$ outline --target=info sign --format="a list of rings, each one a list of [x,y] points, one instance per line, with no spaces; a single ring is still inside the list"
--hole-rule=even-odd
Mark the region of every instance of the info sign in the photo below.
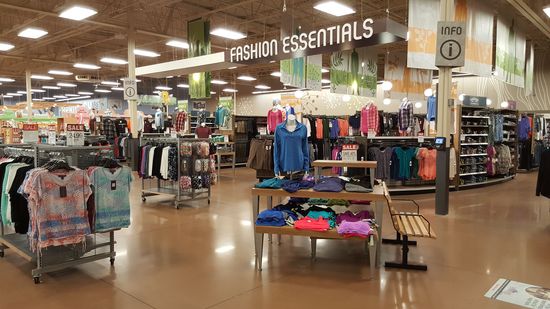
[[[466,48],[465,50],[466,34],[466,24],[463,22],[438,22],[437,34],[436,57],[436,61],[435,65],[438,67],[462,67],[465,63],[465,56]]]

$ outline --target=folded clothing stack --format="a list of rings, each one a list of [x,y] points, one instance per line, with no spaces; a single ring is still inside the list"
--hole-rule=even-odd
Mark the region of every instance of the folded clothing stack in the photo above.
[[[329,221],[326,220],[322,217],[316,218],[318,219],[314,219],[307,217],[306,217],[296,221],[294,225],[296,229],[301,230],[321,231],[325,231],[329,230]]]

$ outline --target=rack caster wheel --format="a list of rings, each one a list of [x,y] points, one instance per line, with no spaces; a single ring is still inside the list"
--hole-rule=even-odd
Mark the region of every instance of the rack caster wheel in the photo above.
[[[5,255],[4,251],[1,251],[0,254],[0,258],[3,258]]]
[[[210,199],[209,201],[208,199],[208,205],[212,204],[211,203]]]
[[[144,197],[142,197],[142,202],[146,202],[146,198]]]
[[[41,283],[40,278],[41,277],[33,277],[34,283],[36,284],[40,284]]]
[[[111,258],[110,261],[110,265],[113,266],[114,266],[115,260],[115,258]]]

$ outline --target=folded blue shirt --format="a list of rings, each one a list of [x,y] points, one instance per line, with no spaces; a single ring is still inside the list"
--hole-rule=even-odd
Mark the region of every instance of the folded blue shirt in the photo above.
[[[286,182],[282,187],[284,190],[290,193],[294,193],[302,189],[307,189],[311,188],[316,184],[312,181],[302,180],[293,180]]]
[[[286,225],[284,213],[282,211],[272,210],[263,210],[258,216],[256,223],[257,226],[284,226]]]
[[[344,181],[337,177],[326,177],[328,178],[323,178],[319,180],[319,181],[313,188],[313,190],[320,192],[340,192],[343,190],[344,186]]]
[[[282,188],[285,183],[289,181],[288,180],[276,178],[270,178],[272,179],[267,179],[263,181],[255,186],[257,188],[263,188],[278,189]]]

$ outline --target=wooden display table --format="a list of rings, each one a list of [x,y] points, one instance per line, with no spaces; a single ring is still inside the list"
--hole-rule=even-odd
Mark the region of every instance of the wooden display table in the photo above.
[[[216,153],[217,161],[218,179],[222,178],[221,177],[221,167],[232,167],[233,173],[233,177],[235,177],[236,169],[235,171],[236,157],[236,153],[234,150],[234,142],[216,142],[215,144],[216,146],[221,145],[225,145],[230,146],[233,151],[217,151]],[[232,157],[232,162],[230,163],[222,163],[221,158],[228,156]]]
[[[367,241],[367,247],[369,251],[370,259],[371,271],[374,271],[375,266],[380,266],[380,246],[379,235],[381,235],[383,219],[383,209],[387,202],[382,186],[376,186],[372,193],[343,192],[318,192],[311,189],[307,190],[300,190],[294,193],[290,193],[280,189],[270,189],[252,188],[251,192],[253,197],[253,222],[255,223],[259,213],[259,204],[261,195],[267,197],[267,209],[273,208],[273,197],[319,198],[328,199],[363,200],[374,202],[375,218],[378,226],[374,234],[365,239],[357,237],[350,238],[346,238],[338,234],[335,228],[325,232],[299,230],[289,226],[281,227],[277,227],[255,226],[254,232],[257,270],[262,271],[262,265],[264,234],[270,234],[311,237],[312,241],[312,256],[315,257],[315,251],[316,239],[341,239],[360,240]]]

